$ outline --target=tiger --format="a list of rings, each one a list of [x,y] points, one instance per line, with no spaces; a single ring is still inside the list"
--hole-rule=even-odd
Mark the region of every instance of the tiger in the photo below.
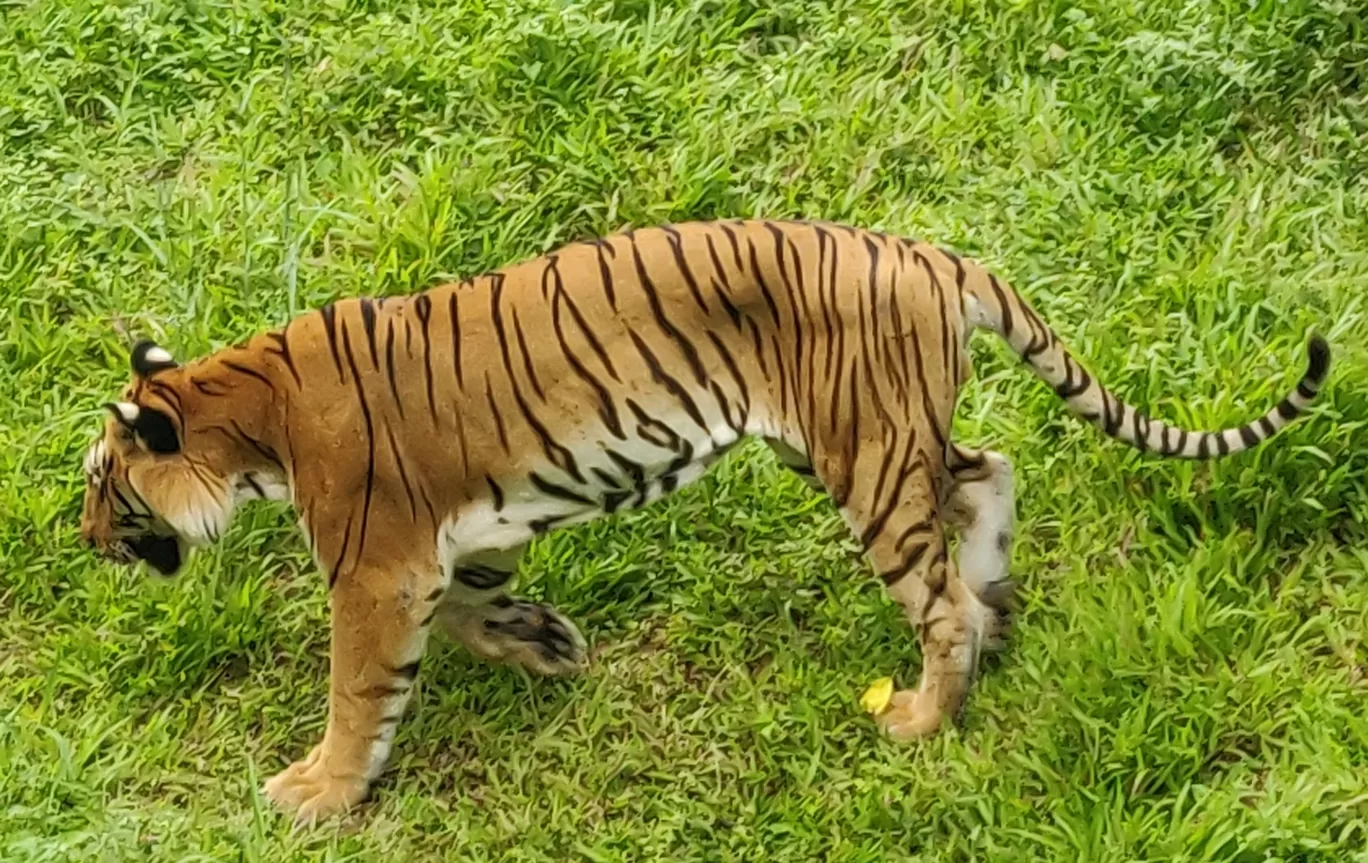
[[[1218,431],[1189,431],[1149,417],[1112,394],[1080,364],[1024,297],[983,266],[936,245],[831,222],[741,219],[663,224],[568,243],[542,256],[406,296],[341,299],[184,365],[154,341],[139,341],[131,351],[132,376],[86,456],[81,537],[100,556],[173,576],[195,550],[222,537],[239,505],[254,499],[289,501],[330,594],[330,667],[326,730],[311,751],[267,781],[261,792],[306,825],[348,811],[364,801],[386,762],[434,627],[480,658],[554,676],[586,669],[586,641],[572,621],[551,605],[521,598],[509,589],[522,551],[535,539],[562,527],[644,506],[696,480],[741,440],[763,439],[784,465],[830,499],[862,547],[864,557],[918,635],[922,657],[919,684],[896,692],[876,721],[883,735],[902,742],[927,737],[959,721],[982,654],[1002,649],[1015,601],[1009,567],[1015,524],[1015,473],[1006,455],[957,443],[950,432],[958,395],[974,371],[967,340],[978,329],[995,332],[1073,413],[1117,441],[1159,456],[1198,460],[1240,452],[1267,440],[1310,407],[1330,369],[1330,348],[1318,334],[1307,340],[1308,367],[1293,391],[1254,422]]]

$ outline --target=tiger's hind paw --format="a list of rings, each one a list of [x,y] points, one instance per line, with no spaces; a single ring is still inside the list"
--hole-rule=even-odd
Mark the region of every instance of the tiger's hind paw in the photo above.
[[[989,612],[983,632],[982,650],[988,653],[1000,653],[1006,650],[1011,634],[1013,617],[1018,605],[1016,582],[1009,579],[1001,579],[987,585],[979,591],[979,597]]]

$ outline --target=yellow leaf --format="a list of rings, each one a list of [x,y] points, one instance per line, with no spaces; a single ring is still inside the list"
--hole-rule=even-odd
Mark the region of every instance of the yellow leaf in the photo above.
[[[891,678],[885,677],[876,681],[867,688],[860,700],[861,707],[870,714],[877,715],[884,711],[892,698],[894,684]]]

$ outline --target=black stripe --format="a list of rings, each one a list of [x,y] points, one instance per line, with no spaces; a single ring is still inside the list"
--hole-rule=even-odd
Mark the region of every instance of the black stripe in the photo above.
[[[633,487],[640,488],[645,482],[645,472],[643,466],[611,449],[606,449],[606,455],[621,469],[627,473],[632,482]]]
[[[582,315],[569,293],[562,291],[560,295],[586,340],[612,378],[620,383],[621,381],[604,347]],[[556,278],[560,278],[559,273]]]
[[[928,425],[939,451],[944,451],[946,442],[944,433],[941,428],[941,422],[931,398],[932,389],[929,385],[925,373],[922,348],[918,328],[914,326],[908,331],[912,339],[915,364],[915,371],[918,381],[923,408],[926,416],[930,421]]]
[[[1148,451],[1148,436],[1147,432],[1148,426],[1148,420],[1137,410],[1132,411],[1132,428],[1133,432],[1134,446],[1142,452]],[[1142,424],[1146,426],[1146,430],[1143,434],[1141,428]]]
[[[1170,451],[1174,453],[1183,453],[1186,449],[1186,445],[1189,433],[1186,429],[1178,429],[1178,438],[1176,447]]]
[[[222,362],[225,367],[231,370],[253,378],[263,383],[273,392],[275,391],[274,384],[270,379],[258,372],[252,369],[232,361],[224,359]]]
[[[401,482],[405,491],[410,507],[411,519],[416,519],[416,502],[411,482],[409,478],[395,440],[393,432],[392,425],[387,423],[385,428],[391,453],[400,475]]]
[[[597,506],[597,502],[573,490],[547,480],[534,471],[529,476],[532,485],[544,494],[556,498],[588,506]]]
[[[774,325],[779,326],[779,313],[772,293],[762,274],[754,245],[748,238],[747,243],[752,271],[752,276],[756,285],[760,290],[763,298],[770,312]]]
[[[504,506],[504,494],[502,489],[499,485],[493,478],[486,476],[486,482],[491,494],[494,508],[496,512],[502,510]]]
[[[716,276],[721,278],[721,285],[718,284],[718,278],[710,279],[712,287],[722,304],[733,324],[739,329],[741,321],[741,314],[726,293],[731,291],[732,287],[716,250],[712,235],[708,234],[705,238]]]
[[[358,369],[354,357],[348,331],[344,326],[342,332],[343,345],[352,374],[366,429],[368,453],[366,484],[364,493],[361,526],[355,560],[360,561],[366,543],[369,514],[373,492],[375,476],[375,444],[373,422]],[[343,561],[339,560],[339,568]]]
[[[1212,435],[1209,433],[1203,433],[1198,441],[1197,452],[1198,459],[1204,459],[1208,458],[1210,454],[1209,449],[1209,445]]]
[[[621,488],[620,477],[609,472],[599,467],[595,466],[590,468],[589,472],[601,482],[607,489],[617,489]]]
[[[745,269],[742,260],[738,239],[736,235],[728,225],[724,223],[718,223],[717,227],[725,234],[732,248],[735,262],[737,269],[744,275]]]
[[[767,382],[772,380],[770,375],[763,347],[761,334],[758,327],[753,318],[747,317],[746,320],[754,349],[753,356],[759,364],[762,375]]]
[[[415,310],[420,320],[420,333],[423,349],[427,399],[434,424],[438,422],[435,406],[433,371],[431,363],[431,344],[429,336],[429,325],[431,313],[431,299],[427,294],[421,294],[415,300]]]
[[[861,535],[861,543],[867,548],[881,534],[890,516],[904,504],[902,490],[907,480],[923,462],[919,459],[910,459],[915,446],[916,435],[908,431],[897,479],[882,511],[871,520]],[[880,470],[880,477],[876,485],[874,501],[879,499],[894,449],[891,445],[885,451],[885,458]]]
[[[1289,398],[1284,398],[1275,408],[1278,414],[1283,420],[1288,421],[1292,420],[1299,414],[1298,410]]]
[[[1229,444],[1225,437],[1224,432],[1214,435],[1218,454],[1223,455],[1228,454],[1230,449]]]
[[[282,332],[269,332],[265,335],[276,343],[275,349],[267,348],[282,358],[295,381],[297,386],[302,387],[302,380],[293,360],[288,343],[289,324]]]
[[[376,314],[373,302],[367,298],[359,298],[359,302],[363,324],[366,334],[373,367],[379,368],[375,331],[376,327]]]
[[[622,440],[626,440],[626,435],[622,427],[619,415],[610,392],[584,365],[573,352],[566,338],[560,314],[560,307],[565,295],[557,272],[557,283],[551,303],[552,326],[563,354],[575,373],[594,390],[599,402],[599,413],[610,433]]]
[[[771,334],[770,343],[774,351],[776,364],[776,372],[780,386],[781,406],[780,404],[781,415],[787,416],[789,412],[788,403],[789,376],[783,365],[783,354],[781,349],[777,332]]]
[[[901,580],[919,564],[929,548],[929,542],[918,542],[911,550],[898,567],[880,574],[880,578],[886,586],[891,587]]]
[[[742,423],[749,417],[751,404],[749,391],[744,378],[730,351],[722,340],[714,333],[710,331],[708,335],[732,377],[738,389],[743,405],[744,416]]]
[[[1008,338],[1012,335],[1014,327],[1011,309],[1003,290],[996,277],[991,272],[988,276],[990,285],[1000,304],[1003,331],[1003,335]]]
[[[232,392],[232,388],[214,389],[209,388],[211,383],[217,386],[218,382],[214,381],[203,381],[199,379],[192,378],[191,383],[195,389],[207,395],[216,397],[228,395]]]
[[[858,399],[859,375],[859,366],[853,363],[850,370],[850,380],[848,388],[850,399],[849,421],[847,426],[848,462],[852,465],[860,443],[860,413]],[[828,486],[829,493],[838,509],[844,506],[853,487],[853,479],[849,464],[838,474],[840,485],[832,489],[830,481],[833,477],[823,476],[818,477]],[[839,402],[839,390],[836,398],[832,399],[833,405],[832,416],[836,415],[836,406]],[[838,427],[833,425],[833,431]]]
[[[899,243],[893,247],[897,254],[896,261],[889,264],[892,270],[890,296],[888,304],[894,338],[882,338],[878,339],[881,348],[888,377],[897,395],[899,404],[906,409],[909,383],[912,376],[908,362],[908,351],[900,349],[895,336],[904,332],[901,304],[897,300],[897,290],[907,280],[907,265],[903,245]],[[914,284],[909,287],[909,293],[915,294],[916,288]],[[942,369],[949,370],[949,362],[943,362]],[[946,350],[948,343],[943,343],[942,348],[947,357]]]
[[[948,250],[942,248],[938,250],[952,261],[956,269],[956,287],[962,294],[966,273],[962,260],[958,255]]]
[[[462,348],[460,334],[460,328],[457,289],[452,289],[448,297],[448,307],[453,356],[453,368],[458,388],[464,390],[464,386],[462,359]]]
[[[932,531],[934,524],[934,520],[929,517],[906,527],[893,544],[894,551],[901,551],[908,540],[915,534]]]
[[[617,308],[616,296],[613,284],[613,275],[604,254],[605,249],[612,253],[615,259],[615,251],[607,240],[599,240],[595,242],[602,285],[610,305],[616,312]]]
[[[914,260],[918,261],[925,271],[932,287],[939,300],[937,307],[940,313],[942,346],[942,360],[946,376],[958,385],[958,372],[959,364],[952,355],[953,349],[949,325],[948,305],[945,292],[934,269],[926,258],[914,249],[913,254]],[[895,301],[892,305],[896,312],[898,306]],[[899,251],[901,257],[902,246],[900,244]]]
[[[1317,392],[1317,391],[1309,386],[1306,381],[1301,381],[1297,386],[1296,391],[1303,399],[1310,400],[1314,398]]]
[[[274,450],[246,433],[234,418],[228,420],[237,434],[256,451],[279,469],[283,471],[285,467]]]
[[[346,557],[350,545],[352,529],[354,524],[354,519],[349,513],[344,530],[343,541],[339,555],[329,572],[328,588],[331,590],[340,576],[342,562]]]
[[[1240,427],[1239,431],[1242,441],[1247,448],[1256,446],[1260,441],[1258,434],[1254,431],[1253,427],[1249,425]]]
[[[679,451],[675,458],[667,465],[663,473],[668,474],[676,473],[683,469],[694,461],[694,446],[689,440],[682,440],[680,443]]]
[[[661,228],[671,249],[676,265],[679,269],[698,307],[705,315],[710,316],[712,312],[707,306],[699,288],[698,284],[687,262],[682,246],[682,237],[674,227],[666,225]]]
[[[1023,303],[1021,309],[1024,318],[1031,333],[1031,340],[1022,354],[1023,358],[1028,361],[1035,356],[1049,348],[1052,343],[1052,332],[1044,323],[1030,306]]]
[[[175,411],[183,416],[183,404],[180,396],[178,392],[166,383],[154,380],[149,380],[145,383],[155,393],[163,398]]]
[[[1066,377],[1062,383],[1055,387],[1056,394],[1067,401],[1084,392],[1091,386],[1092,380],[1086,371],[1080,367],[1073,366],[1070,358],[1066,356],[1064,362]],[[1076,383],[1071,383],[1072,375],[1076,367],[1080,377]]]
[[[683,354],[699,385],[702,386],[706,380],[706,373],[695,347],[675,325],[667,317],[659,297],[657,289],[647,272],[637,244],[633,237],[631,243],[636,270],[654,317],[659,325],[678,347]]]
[[[1103,390],[1104,406],[1109,399],[1114,404],[1114,410],[1109,413],[1106,418],[1106,432],[1109,436],[1116,437],[1124,420],[1125,411],[1127,406],[1114,396]]]
[[[836,241],[823,227],[813,225],[813,228],[817,238],[818,252],[816,297],[822,315],[826,337],[826,347],[824,369],[824,381],[830,383],[832,376],[832,364],[836,357],[834,346],[834,329],[831,315],[832,307],[827,301],[822,285],[827,254],[826,245],[830,242],[834,256]]]
[[[538,397],[545,403],[546,397],[538,378],[535,369],[520,322],[516,307],[512,311],[512,320],[515,334],[523,360],[524,369]]]
[[[628,398],[626,403],[639,422],[638,430],[639,435],[656,446],[678,452],[682,445],[682,439],[672,428],[658,419],[648,414],[633,400]],[[664,433],[665,437],[663,441],[650,435],[647,429],[657,429]]]
[[[629,336],[646,362],[654,380],[664,386],[682,405],[690,417],[698,426],[706,431],[710,430],[695,402],[686,389],[675,379],[666,373],[663,366],[644,340],[635,332],[629,332]]]
[[[743,432],[743,428],[745,419],[738,406],[738,418],[734,420],[731,414],[731,401],[716,380],[710,380],[709,388],[719,408],[724,422],[740,436]]]
[[[404,413],[401,393],[397,385],[395,374],[395,366],[393,354],[394,344],[394,328],[391,320],[387,327],[386,346],[385,350],[387,378],[400,420],[404,420]]]
[[[258,498],[264,499],[266,496],[264,490],[251,474],[252,473],[243,473],[243,478],[252,489]]]
[[[343,380],[343,375],[341,357],[338,349],[336,329],[336,308],[334,304],[327,304],[320,311],[325,323],[325,330],[331,354],[337,371],[339,382]]]
[[[514,397],[523,416],[538,438],[544,452],[555,465],[573,477],[577,483],[587,484],[571,451],[555,441],[550,432],[528,405],[518,388],[514,386],[512,390]]]

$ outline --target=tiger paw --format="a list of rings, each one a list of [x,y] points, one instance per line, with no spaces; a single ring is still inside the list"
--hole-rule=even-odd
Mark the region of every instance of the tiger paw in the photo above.
[[[329,770],[327,761],[320,757],[320,747],[316,747],[308,757],[296,762],[267,781],[262,792],[282,811],[295,813],[295,826],[310,827],[321,821],[344,813],[363,801],[367,796],[369,784],[362,776],[356,774],[336,775]]]
[[[982,648],[985,652],[994,653],[1002,652],[1007,648],[1011,633],[1013,615],[1017,605],[1017,588],[1015,583],[1007,578],[990,583],[980,590],[979,597],[986,607],[987,617],[983,630]]]
[[[522,601],[512,601],[505,605],[489,607],[483,623],[484,638],[496,643],[498,653],[505,659],[533,672],[550,676],[572,674],[582,671],[586,663],[586,641],[572,622],[549,605]]]
[[[575,625],[549,605],[502,597],[484,606],[455,606],[444,609],[438,619],[441,628],[473,653],[491,662],[505,662],[522,666],[532,672],[547,675],[562,675],[575,673],[584,669],[586,644]]]
[[[877,721],[882,731],[893,740],[904,742],[929,737],[941,728],[943,713],[933,693],[914,690],[901,690],[893,694],[887,709],[878,715]]]

